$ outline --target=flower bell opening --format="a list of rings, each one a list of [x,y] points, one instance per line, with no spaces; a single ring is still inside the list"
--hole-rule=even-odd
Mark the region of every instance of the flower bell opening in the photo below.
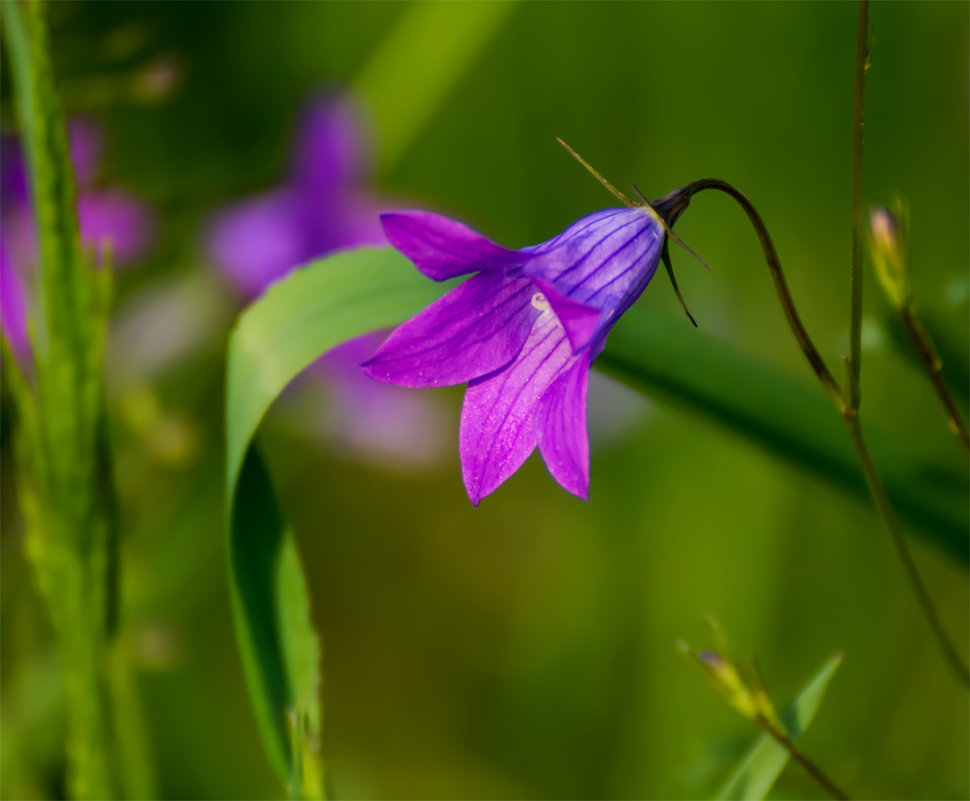
[[[472,275],[422,312],[400,325],[362,367],[366,374],[380,381],[411,387],[444,386],[469,383],[462,409],[459,444],[464,482],[470,500],[476,505],[518,470],[537,447],[554,479],[566,490],[586,500],[589,490],[589,450],[586,423],[588,376],[592,362],[602,351],[614,323],[636,301],[656,272],[665,237],[664,225],[653,213],[639,207],[601,210],[582,218],[548,241],[518,250],[504,248],[457,222],[422,210],[381,215],[390,244],[412,260],[419,271],[435,280]]]

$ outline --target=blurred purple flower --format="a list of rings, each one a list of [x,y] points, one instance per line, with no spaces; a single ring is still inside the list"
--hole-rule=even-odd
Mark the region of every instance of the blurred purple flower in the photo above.
[[[152,236],[153,219],[146,206],[130,194],[118,189],[95,188],[101,158],[102,142],[100,131],[89,120],[75,119],[70,122],[68,129],[71,156],[77,188],[77,210],[82,244],[88,248],[102,249],[110,243],[113,266],[124,267],[136,260],[144,251]],[[21,362],[29,352],[27,325],[28,295],[26,290],[37,262],[37,245],[26,164],[20,144],[15,137],[0,137],[0,283],[4,294],[0,302],[0,327]]]
[[[465,489],[474,505],[508,479],[538,446],[549,471],[564,489],[584,499],[588,497],[589,463],[586,405],[589,370],[617,319],[638,298],[656,271],[664,239],[663,225],[650,208],[604,210],[585,217],[548,242],[516,251],[501,247],[459,223],[431,213],[419,211],[385,214],[381,217],[390,243],[411,259],[424,275],[439,281],[470,273],[474,275],[394,331],[363,368],[366,374],[381,381],[408,387],[428,387],[470,383],[464,399],[460,429],[460,452]]]
[[[377,201],[360,188],[364,164],[361,132],[354,109],[346,99],[322,98],[308,106],[301,121],[289,176],[280,188],[241,203],[216,216],[209,230],[207,246],[211,258],[226,279],[248,298],[254,297],[297,266],[342,248],[385,243],[379,222]]]
[[[2,235],[2,228],[0,228],[0,327],[9,344],[18,363],[25,364],[30,352],[26,314],[27,307],[21,282],[8,255]]]
[[[389,206],[363,189],[366,170],[365,141],[357,109],[346,96],[324,95],[307,104],[300,120],[290,169],[281,187],[244,201],[218,214],[208,228],[206,246],[211,260],[225,279],[248,300],[259,295],[271,284],[307,262],[344,248],[386,244],[378,213]],[[372,454],[412,463],[427,461],[438,454],[440,439],[433,409],[427,401],[397,388],[377,386],[356,368],[384,336],[371,334],[332,349],[314,364],[315,373],[326,380],[334,406],[334,418],[328,421],[329,432],[360,455]]]

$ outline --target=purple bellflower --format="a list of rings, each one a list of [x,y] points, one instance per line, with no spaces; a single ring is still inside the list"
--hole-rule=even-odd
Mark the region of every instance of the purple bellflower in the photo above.
[[[459,438],[463,477],[468,496],[474,505],[508,479],[538,446],[550,473],[564,489],[585,500],[589,494],[589,450],[586,419],[588,378],[591,364],[602,351],[610,328],[641,294],[656,271],[664,242],[664,225],[650,207],[603,210],[582,218],[548,242],[518,250],[507,249],[454,221],[422,210],[381,215],[388,240],[428,277],[439,281],[471,273],[470,277],[420,313],[396,328],[362,369],[374,379],[408,387],[433,387],[468,383],[462,410]]]
[[[152,236],[154,221],[147,207],[132,195],[120,189],[96,186],[101,159],[102,143],[100,132],[91,121],[84,119],[70,120],[68,130],[71,156],[77,187],[77,211],[82,244],[87,248],[99,249],[110,243],[113,266],[122,268],[136,261],[144,252]],[[37,247],[26,165],[19,142],[13,136],[0,139],[0,296],[0,327],[19,363],[25,363],[30,351],[27,325],[29,293],[27,289],[37,260]]]
[[[387,244],[379,218],[379,210],[389,205],[364,189],[367,162],[359,113],[348,97],[324,94],[307,105],[298,127],[290,171],[281,186],[218,213],[207,230],[206,247],[211,261],[225,279],[246,299],[255,298],[274,282],[305,263],[344,248]],[[315,362],[312,372],[326,383],[332,407],[323,427],[358,456],[373,456],[411,464],[433,461],[438,453],[441,436],[432,404],[399,388],[379,386],[362,374],[356,367],[381,342],[382,334],[369,334],[336,347]]]

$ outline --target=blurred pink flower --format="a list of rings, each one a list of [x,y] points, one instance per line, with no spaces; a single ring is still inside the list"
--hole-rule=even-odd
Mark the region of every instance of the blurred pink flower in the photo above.
[[[223,210],[214,217],[206,232],[206,249],[213,264],[224,278],[248,301],[295,268],[338,250],[366,245],[387,245],[377,213],[388,206],[365,189],[366,146],[359,113],[348,96],[322,94],[305,107],[297,131],[290,168],[280,186]],[[398,387],[382,386],[362,375],[356,366],[384,339],[380,333],[365,336],[330,351],[315,363],[315,373],[327,382],[335,413],[326,424],[330,435],[359,455],[374,455],[409,463],[425,462],[437,457],[442,437],[431,400],[419,399]]]
[[[0,141],[0,303],[0,327],[20,362],[27,358],[30,350],[27,326],[29,303],[29,288],[37,262],[37,245],[27,168],[19,141],[13,137],[3,137]],[[100,250],[110,245],[113,266],[124,267],[136,261],[144,252],[151,239],[154,223],[152,215],[145,205],[131,194],[116,188],[100,188],[95,185],[101,160],[102,140],[99,129],[90,120],[74,119],[68,125],[71,154],[77,188],[77,208],[81,240],[85,247]]]

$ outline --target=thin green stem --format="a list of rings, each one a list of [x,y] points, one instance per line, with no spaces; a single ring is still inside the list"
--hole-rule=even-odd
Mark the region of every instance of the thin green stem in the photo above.
[[[949,427],[959,438],[965,450],[970,454],[970,435],[965,421],[954,398],[942,374],[942,364],[930,337],[918,318],[911,305],[905,305],[898,309],[903,327],[913,343],[933,387],[944,409]]]
[[[945,630],[916,565],[899,523],[892,508],[865,441],[858,416],[845,417],[846,425],[874,503],[894,546],[918,601],[937,639],[947,661],[964,684],[970,688],[970,671],[961,658]]]
[[[858,12],[854,90],[852,188],[852,224],[850,290],[850,338],[848,391],[851,409],[858,410],[860,401],[862,289],[863,274],[862,270],[863,204],[863,150],[865,82],[869,59],[868,34],[868,0],[860,0]]]
[[[868,21],[869,0],[859,0],[854,83],[852,200],[852,237],[850,279],[850,352],[848,359],[848,388],[850,408],[844,418],[865,479],[878,512],[891,539],[915,594],[947,660],[964,684],[970,687],[970,672],[946,632],[913,558],[865,442],[858,414],[860,403],[862,285],[863,195],[863,162],[865,82],[869,64]],[[917,343],[922,356],[924,349]]]
[[[570,146],[561,138],[557,137],[557,142],[595,178],[612,194],[619,200],[627,206],[634,208],[640,206],[619,190],[604,177]]]
[[[756,719],[760,726],[777,742],[834,798],[844,801],[848,801],[849,796],[845,793],[811,760],[800,751],[786,734],[774,726],[763,714],[759,714]]]

